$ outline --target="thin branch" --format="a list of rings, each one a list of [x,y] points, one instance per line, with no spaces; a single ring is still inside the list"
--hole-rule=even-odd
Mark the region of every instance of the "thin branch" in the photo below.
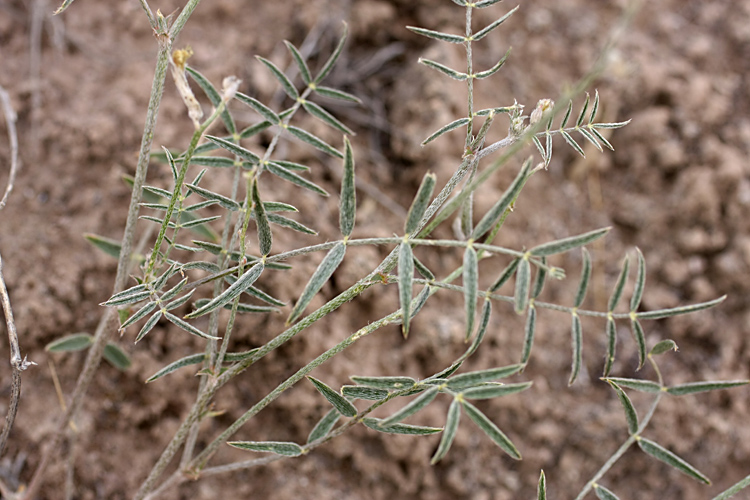
[[[0,299],[5,317],[9,340],[10,350],[10,362],[12,369],[11,394],[8,410],[5,421],[5,425],[0,436],[0,455],[2,455],[9,434],[15,419],[20,398],[21,382],[21,372],[30,366],[36,364],[21,358],[17,334],[9,296],[7,290],[2,272],[3,264],[2,258],[0,255]]]
[[[10,145],[10,169],[7,186],[4,194],[0,202],[0,210],[2,210],[6,204],[9,196],[14,186],[14,182],[19,168],[18,155],[18,139],[15,124],[17,120],[17,115],[12,107],[9,95],[1,85],[0,87],[0,102],[2,105],[7,127]]]

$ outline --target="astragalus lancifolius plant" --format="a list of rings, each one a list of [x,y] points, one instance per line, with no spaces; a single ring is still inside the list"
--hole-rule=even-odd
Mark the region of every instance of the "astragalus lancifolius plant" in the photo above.
[[[618,498],[606,487],[608,470],[627,451],[634,447],[704,483],[707,476],[663,446],[646,429],[661,399],[740,385],[747,381],[672,383],[660,373],[656,360],[677,346],[668,339],[647,343],[648,321],[701,310],[717,304],[723,299],[671,309],[640,311],[646,280],[645,260],[638,250],[624,260],[604,309],[594,310],[584,305],[594,266],[585,246],[607,235],[608,227],[544,242],[528,239],[520,247],[503,244],[503,224],[518,211],[544,209],[523,204],[523,187],[546,174],[554,148],[568,147],[581,154],[586,143],[606,155],[608,131],[628,123],[601,121],[599,92],[585,88],[590,76],[566,96],[524,104],[502,95],[492,107],[475,107],[475,86],[488,84],[510,58],[510,50],[490,67],[478,67],[473,56],[518,11],[489,0],[472,3],[454,0],[460,34],[410,26],[415,35],[466,48],[462,68],[426,58],[420,61],[435,77],[464,82],[467,98],[464,114],[449,123],[439,123],[423,143],[426,148],[446,134],[464,134],[452,177],[439,180],[427,167],[401,224],[388,229],[393,236],[377,237],[357,232],[357,179],[351,129],[323,107],[329,98],[358,103],[357,97],[325,84],[345,48],[346,30],[329,57],[310,64],[303,50],[286,43],[292,73],[259,56],[256,70],[267,72],[283,92],[283,99],[262,102],[239,80],[229,76],[216,86],[189,64],[190,50],[171,47],[198,1],[191,2],[175,18],[154,14],[143,4],[161,48],[149,116],[155,115],[166,73],[171,74],[196,131],[183,145],[165,144],[160,151],[150,152],[154,121],[146,126],[126,235],[118,245],[94,236],[92,242],[120,257],[114,294],[103,304],[125,338],[147,343],[157,327],[171,326],[170,335],[194,335],[200,344],[191,354],[168,360],[147,382],[170,385],[174,372],[192,370],[199,380],[195,401],[172,436],[165,436],[163,452],[134,498],[157,498],[186,481],[259,467],[280,459],[303,456],[361,424],[374,433],[405,434],[434,442],[433,453],[423,459],[437,465],[447,456],[459,433],[481,433],[512,461],[521,459],[524,451],[504,429],[503,415],[489,412],[485,400],[512,399],[516,393],[535,390],[523,372],[543,344],[534,342],[538,315],[555,315],[569,327],[570,386],[582,375],[584,334],[603,336],[602,352],[586,354],[603,358],[602,375],[623,405],[628,438],[592,478],[581,481],[580,497]],[[431,373],[400,373],[395,365],[388,373],[350,373],[349,380],[323,380],[313,371],[324,363],[347,362],[348,348],[371,335],[392,333],[396,324],[406,343],[415,336],[435,334],[418,325],[420,315],[463,317],[461,337],[444,339],[455,359]],[[328,348],[289,370],[268,369],[267,358],[280,362],[277,350],[316,329],[324,318],[348,313],[342,306],[353,300],[368,300],[374,288],[384,288],[398,300],[393,312],[351,329],[345,338],[331,338]],[[254,417],[288,391],[291,398],[309,399],[312,392],[326,405],[302,442],[269,433]],[[513,363],[481,368],[472,364],[478,353],[507,344],[491,326],[495,317],[523,317],[523,327],[504,334],[519,340]],[[326,214],[296,214],[301,197],[337,197],[338,234],[314,241],[315,229],[297,219],[315,220]],[[378,265],[364,269],[331,298],[321,299],[321,291],[360,247],[377,248],[385,256]],[[336,194],[310,180],[318,162],[302,163],[283,154],[288,141],[323,157],[341,180]],[[637,355],[635,370],[650,364],[651,380],[613,372],[620,325],[629,326]],[[271,391],[255,395],[246,407],[226,409],[233,417],[226,423],[216,402],[224,387],[263,385],[269,377],[279,377]],[[78,345],[90,348],[82,383],[107,349],[109,319],[95,336],[61,339],[51,350]],[[545,283],[564,279],[567,273],[575,277],[576,292],[558,301],[545,300]],[[168,181],[158,185],[145,176],[149,157],[162,160]],[[473,197],[491,184],[504,187],[490,206],[475,205]],[[485,8],[498,9],[497,21],[477,27],[472,13]],[[309,127],[308,115],[341,135],[334,141]],[[645,408],[637,410],[626,391],[639,391],[652,395]],[[579,254],[580,268],[564,269],[558,263],[566,252]],[[294,295],[274,294],[275,282],[300,283]],[[251,452],[246,459],[227,460],[229,446]],[[134,252],[136,220],[148,244]],[[441,408],[441,422],[425,425],[424,414]],[[459,297],[459,308],[445,308],[440,296]],[[85,388],[77,390],[66,419],[76,411]],[[546,496],[546,476],[540,474],[538,498]],[[286,317],[285,326],[263,318],[280,313]],[[452,270],[431,262],[458,262]],[[583,324],[582,318],[598,318],[601,323]],[[248,322],[240,318],[245,314],[262,319]],[[280,200],[275,193],[294,193]],[[369,355],[388,358],[388,351]],[[499,140],[487,139],[507,130]]]

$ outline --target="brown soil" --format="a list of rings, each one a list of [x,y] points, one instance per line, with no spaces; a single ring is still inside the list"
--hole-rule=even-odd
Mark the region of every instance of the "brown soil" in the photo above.
[[[747,339],[750,255],[750,169],[746,160],[750,143],[746,74],[750,74],[750,2],[668,0],[646,3],[595,86],[602,97],[602,115],[607,121],[634,120],[609,137],[617,152],[601,154],[589,147],[585,161],[558,139],[550,171],[533,176],[499,242],[515,249],[611,224],[613,229],[603,244],[593,248],[596,275],[586,306],[603,310],[622,258],[639,246],[650,271],[642,308],[649,310],[729,296],[720,307],[696,315],[646,323],[648,343],[671,337],[681,352],[665,356],[661,365],[668,382],[750,378],[750,350]],[[62,16],[52,19],[47,0],[0,2],[0,85],[10,92],[17,113],[23,168],[8,206],[0,214],[0,246],[24,354],[40,365],[24,373],[22,403],[3,461],[3,481],[13,488],[28,482],[60,411],[51,373],[53,365],[67,394],[71,391],[83,360],[82,354],[49,356],[43,346],[66,333],[94,330],[110,291],[116,264],[84,241],[85,231],[119,238],[130,193],[119,177],[133,173],[157,47],[137,2],[108,3],[79,0]],[[318,32],[321,57],[334,45],[344,19],[350,23],[351,39],[341,63],[328,82],[362,97],[365,107],[329,106],[358,132],[355,142],[360,187],[357,235],[389,236],[400,230],[403,213],[426,170],[433,170],[443,183],[457,166],[461,145],[457,135],[446,136],[423,150],[421,139],[464,113],[465,90],[415,63],[422,55],[460,68],[461,52],[410,33],[405,24],[460,33],[463,11],[448,0],[353,0],[261,2],[214,0],[197,9],[178,43],[195,49],[191,64],[217,83],[229,73],[244,79],[244,91],[281,103],[272,80],[253,56],[258,54],[288,65],[282,39],[301,45],[308,32]],[[585,321],[585,369],[576,385],[566,387],[570,366],[569,319],[563,314],[541,311],[532,360],[522,379],[535,382],[531,391],[478,405],[510,436],[525,457],[520,463],[509,459],[464,418],[452,450],[437,467],[428,464],[440,438],[388,437],[360,427],[305,457],[184,485],[164,498],[516,499],[533,497],[540,468],[546,471],[551,498],[572,498],[627,436],[617,396],[598,378],[603,366],[604,324]],[[75,477],[77,499],[130,498],[191,404],[198,381],[188,369],[148,386],[142,382],[162,365],[198,350],[200,342],[163,324],[135,347],[130,333],[120,342],[134,360],[126,373],[103,364],[79,419]],[[478,83],[478,107],[526,103],[554,96],[587,71],[620,16],[624,1],[539,0],[526,3],[503,27],[476,45],[476,66],[489,67],[512,45],[513,55],[497,77]],[[681,455],[715,482],[706,487],[633,449],[601,481],[624,499],[709,499],[750,472],[749,392],[742,389],[664,400],[646,435]],[[407,342],[396,327],[385,328],[313,374],[337,388],[352,374],[429,376],[463,352],[461,296],[442,294],[418,318]],[[202,444],[307,361],[358,328],[397,308],[396,289],[382,286],[362,296],[271,355],[220,393],[215,408],[227,412],[205,424]],[[300,384],[241,430],[237,439],[302,441],[327,408],[309,384]],[[523,321],[499,303],[484,348],[469,365],[475,369],[517,362],[523,335]],[[184,148],[192,128],[172,84],[168,83],[154,147]],[[304,245],[337,237],[336,199],[296,198],[300,221],[320,230],[320,237],[304,237]],[[369,270],[385,250],[359,250],[351,254],[321,295],[328,299]],[[314,165],[312,178],[336,193],[340,166],[291,142],[283,144],[288,156]],[[236,335],[236,351],[259,345],[282,327],[282,317],[242,323]],[[293,283],[269,274],[262,285],[292,303],[317,262],[298,262]],[[581,259],[574,253],[554,263],[569,269],[570,279],[547,286],[542,299],[570,304]],[[626,324],[621,325],[615,376],[635,376],[636,351]],[[51,467],[41,498],[63,498],[64,466],[60,459]],[[444,274],[460,262],[460,253],[418,253],[427,264]],[[31,64],[34,5],[43,12],[38,81]],[[447,403],[441,399],[415,420],[442,427]],[[480,208],[488,207],[509,182],[502,175],[476,199]],[[476,13],[475,26],[487,24],[513,6],[505,3]],[[222,450],[214,464],[251,457],[235,450]],[[167,182],[170,173],[162,166],[153,166],[151,183]],[[2,186],[7,175],[8,145],[0,140]],[[300,241],[278,231],[278,249]],[[504,263],[487,264],[486,287]],[[9,367],[1,364],[3,395],[9,387]],[[166,14],[179,7],[176,0],[157,6]],[[289,200],[293,193],[280,186],[275,199]],[[649,400],[633,395],[642,415]],[[384,192],[390,203],[367,194]],[[637,376],[654,377],[649,367]],[[504,122],[492,138],[503,137]]]

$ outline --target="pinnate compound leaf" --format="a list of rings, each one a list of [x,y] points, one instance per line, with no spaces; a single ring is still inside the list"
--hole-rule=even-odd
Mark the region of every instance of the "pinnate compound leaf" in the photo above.
[[[347,417],[353,417],[357,415],[357,410],[352,403],[321,381],[309,376],[308,379],[315,387],[334,407],[338,412]]]
[[[582,327],[580,318],[577,313],[572,316],[571,336],[572,350],[572,361],[571,374],[568,383],[569,386],[573,384],[579,374],[582,363]]]
[[[581,275],[574,303],[574,308],[580,308],[584,301],[591,275],[591,259],[590,254],[584,246],[582,249],[582,268]]]
[[[446,66],[436,62],[428,59],[420,58],[418,62],[436,70],[440,72],[449,77],[459,81],[465,81],[469,76],[465,73],[459,72],[452,69]]]
[[[203,218],[190,220],[186,222],[181,222],[178,227],[187,228],[193,228],[221,218],[223,216],[217,215],[219,216],[214,216]],[[186,215],[188,214],[183,214]]]
[[[152,312],[156,308],[157,304],[156,302],[150,302],[146,304],[134,314],[127,319],[120,327],[120,330],[123,330],[146,316]]]
[[[656,443],[642,437],[637,440],[639,446],[644,452],[661,461],[675,468],[696,480],[708,485],[711,484],[710,480],[704,475],[691,465],[672,452]]]
[[[260,252],[263,257],[267,256],[271,251],[273,238],[268,219],[264,206],[260,198],[257,177],[253,179],[251,192],[252,202],[252,209],[257,228]]]
[[[161,290],[166,284],[169,279],[180,271],[176,263],[171,265],[170,265],[168,269],[158,278],[151,284],[152,290],[157,291]]]
[[[357,97],[351,94],[335,89],[329,87],[321,86],[315,86],[314,91],[318,94],[324,97],[341,100],[361,104],[361,100]]]
[[[442,428],[429,427],[397,423],[389,426],[381,426],[381,420],[376,418],[363,418],[362,423],[367,427],[375,430],[381,432],[393,434],[412,435],[428,435],[437,433],[442,431]]]
[[[402,332],[405,338],[408,337],[411,314],[411,306],[413,287],[414,261],[411,245],[405,241],[400,244],[398,259],[398,271],[399,281],[398,285],[399,293],[399,298],[402,314]]]
[[[521,360],[521,364],[526,365],[529,359],[533,345],[536,321],[536,307],[530,305],[528,309],[526,324],[525,323],[524,342]]]
[[[254,356],[261,348],[255,348],[246,351],[231,353],[227,352],[223,360],[227,363],[241,362]]]
[[[284,91],[292,100],[297,101],[299,98],[299,93],[286,75],[274,64],[270,61],[260,56],[255,56],[263,65],[267,67],[274,77],[278,80]]]
[[[247,105],[263,117],[266,122],[268,122],[268,126],[275,124],[280,124],[282,121],[279,115],[264,104],[252,97],[246,95],[240,92],[236,92],[236,97],[239,101]]]
[[[577,128],[576,130],[587,140],[600,152],[603,152],[603,148],[599,143],[595,134],[594,134],[586,128]]]
[[[490,300],[485,300],[482,309],[480,316],[480,320],[477,332],[471,345],[463,356],[464,360],[465,359],[472,355],[478,348],[486,333],[491,313],[492,304]]]
[[[447,387],[452,390],[459,390],[480,385],[484,383],[513,375],[521,371],[523,367],[522,363],[506,366],[471,372],[454,376],[447,381]]]
[[[493,5],[503,0],[482,0],[474,4],[474,8],[484,8]]]
[[[306,131],[297,127],[291,125],[286,127],[287,131],[302,141],[329,155],[342,159],[344,155],[321,139]]]
[[[209,200],[218,202],[223,207],[232,211],[236,211],[240,209],[240,204],[230,198],[192,184],[187,183],[184,185],[200,196]]]
[[[204,92],[211,102],[214,107],[218,107],[222,100],[222,96],[210,81],[192,67],[186,66],[185,70],[193,79]],[[236,125],[230,113],[225,109],[221,114],[221,118],[228,132],[233,135],[236,133]]]
[[[421,410],[434,400],[439,391],[439,387],[432,387],[413,400],[398,411],[385,419],[381,420],[380,424],[385,427],[398,423]]]
[[[614,129],[623,127],[628,124],[629,124],[631,120],[621,122],[605,123],[596,123],[591,125],[596,129]]]
[[[638,350],[639,359],[639,363],[637,369],[640,370],[645,362],[646,352],[646,348],[645,335],[642,327],[637,320],[631,320],[631,327],[633,334]]]
[[[604,371],[603,376],[607,377],[611,370],[615,360],[616,348],[616,325],[615,320],[611,317],[609,317],[606,324],[607,344],[607,351],[605,357]]]
[[[195,291],[195,288],[183,296],[172,301],[167,303],[164,309],[168,311],[175,309],[181,306],[187,302],[192,296]]]
[[[441,440],[435,453],[431,459],[431,464],[434,464],[438,462],[446,455],[450,448],[455,437],[460,419],[461,413],[461,405],[458,398],[454,398],[449,407],[446,420],[446,423]]]
[[[103,353],[103,357],[114,367],[121,371],[127,370],[132,364],[130,357],[117,345],[109,341],[105,346]]]
[[[661,341],[654,345],[649,353],[650,356],[660,355],[670,351],[678,351],[678,346],[674,341],[670,339],[666,339]]]
[[[82,350],[90,347],[93,343],[93,338],[90,334],[84,333],[77,333],[75,334],[68,335],[51,342],[45,346],[45,350],[49,352],[70,352]]]
[[[468,388],[461,392],[462,396],[467,399],[491,399],[521,392],[529,388],[533,385],[533,382],[529,382],[510,384],[506,384],[489,382],[481,385]]]
[[[183,367],[202,363],[205,358],[204,353],[200,353],[187,356],[177,360],[169,364],[157,372],[146,380],[146,383],[150,383]]]
[[[415,379],[408,377],[394,377],[388,376],[382,377],[350,376],[351,380],[357,384],[363,386],[391,391],[397,391],[413,387],[416,383]]]
[[[436,182],[436,175],[433,173],[427,173],[424,177],[417,193],[410,207],[406,220],[404,228],[406,234],[411,234],[417,229],[418,225],[424,214],[431,200]],[[434,277],[427,279],[434,279]]]
[[[510,54],[511,50],[512,49],[508,49],[508,50],[498,63],[497,62],[494,66],[487,70],[476,73],[472,77],[476,79],[483,79],[488,77],[492,75],[498,71],[503,66]]]
[[[458,44],[463,44],[467,39],[463,36],[456,35],[435,31],[417,27],[411,26],[406,26],[406,28],[415,33],[432,39]]]
[[[560,129],[562,129],[566,126],[569,119],[571,115],[572,111],[573,104],[571,99],[571,101],[569,101],[567,109],[561,122]]]
[[[636,411],[632,402],[627,395],[617,383],[610,379],[607,381],[615,391],[624,409],[629,432],[630,436],[636,434],[638,430],[638,419]]]
[[[231,168],[240,165],[246,168],[250,168],[251,164],[248,162],[235,162],[235,160],[230,158],[217,156],[193,156],[190,161],[190,165],[224,168]]]
[[[537,496],[538,500],[547,500],[546,483],[546,478],[543,469],[540,474],[537,490]]]
[[[613,381],[619,386],[647,393],[659,393],[662,389],[658,383],[646,380],[625,378],[613,377],[603,379],[608,382]]]
[[[136,293],[118,294],[114,295],[107,301],[100,305],[107,306],[115,306],[117,307],[130,304],[136,303],[146,299],[151,295],[151,292],[147,290],[143,291],[140,291]]]
[[[255,287],[251,286],[244,292],[262,301],[267,303],[278,307],[282,307],[286,305],[286,303],[280,300],[275,298],[259,289]],[[268,268],[271,268],[269,264]]]
[[[465,337],[465,341],[468,341],[473,333],[476,315],[476,305],[478,293],[478,261],[477,252],[470,244],[465,250],[463,264],[463,281],[464,297],[466,320]]]
[[[232,442],[227,442],[230,446],[245,450],[260,452],[268,452],[284,456],[293,457],[300,456],[303,451],[299,445],[293,442],[274,442],[270,441],[264,442],[240,441],[236,441]]]
[[[341,194],[339,208],[339,222],[341,231],[343,236],[348,238],[352,233],[356,217],[356,197],[355,174],[355,165],[352,148],[349,140],[346,136],[344,139],[345,145],[344,166],[344,170],[342,178]]]
[[[541,157],[544,162],[546,167],[549,163],[549,159],[546,151],[539,138],[536,135],[532,137],[532,141],[539,152]]]
[[[289,182],[323,196],[329,196],[329,193],[319,186],[282,166],[277,162],[266,162],[264,166],[271,173]]]
[[[291,55],[297,66],[301,77],[305,84],[308,85],[312,82],[312,76],[310,71],[302,55],[296,47],[290,42],[285,40],[284,42]]]
[[[257,280],[264,270],[264,265],[259,262],[254,265],[249,269],[227,289],[219,295],[201,307],[186,316],[186,318],[195,318],[206,314],[227,304],[244,292],[248,290],[253,283]]]
[[[483,432],[504,451],[513,458],[517,460],[521,459],[520,453],[510,440],[498,427],[473,405],[467,401],[462,401],[461,403],[465,411],[474,423],[478,425]]]
[[[516,258],[505,268],[496,281],[489,289],[489,293],[494,293],[512,277],[516,271],[519,264],[522,259]]]
[[[603,143],[610,151],[614,151],[614,148],[608,140],[597,130],[591,125],[587,125],[587,130],[591,132],[599,142]]]
[[[389,391],[384,389],[379,389],[365,386],[355,385],[346,385],[342,387],[342,393],[344,397],[352,399],[357,399],[375,401],[380,401],[384,399],[389,395]]]
[[[627,256],[626,256],[623,262],[621,270],[611,296],[608,303],[608,311],[613,312],[617,306],[622,295],[627,278],[629,270],[629,260]]]
[[[347,38],[348,36],[348,25],[344,22],[344,31],[336,48],[316,77],[314,81],[316,85],[323,81],[333,68],[341,54]]]
[[[538,298],[542,291],[546,279],[547,271],[545,267],[538,267],[531,293],[531,297],[535,299]],[[542,257],[542,265],[546,266],[547,262],[546,257]]]
[[[528,303],[530,283],[530,265],[528,257],[526,256],[520,260],[516,274],[516,282],[514,298],[514,304],[516,313],[521,314],[525,311]]]
[[[63,12],[72,4],[74,0],[64,0],[62,4],[55,10],[54,14],[57,15]]]
[[[633,313],[637,310],[640,304],[645,286],[646,273],[645,260],[640,249],[636,248],[637,254],[638,265],[635,285],[632,297],[630,303],[630,309]]]
[[[590,104],[590,95],[587,91],[586,96],[586,98],[576,121],[576,127],[580,127],[583,123],[587,113],[589,104]]]
[[[476,240],[480,238],[491,229],[509,208],[519,194],[530,174],[531,162],[529,158],[524,164],[515,178],[500,198],[486,214],[480,220],[472,232],[470,238]]]
[[[319,105],[311,101],[303,100],[302,104],[304,108],[309,114],[337,130],[345,134],[352,135],[356,135],[352,130]]]
[[[602,237],[608,233],[611,228],[607,227],[578,235],[558,240],[540,245],[533,248],[528,252],[535,256],[548,256],[565,252],[572,249],[586,245]]]
[[[636,313],[635,316],[639,319],[646,319],[651,320],[658,319],[695,312],[713,307],[724,301],[726,299],[726,295],[725,295],[717,299],[701,303],[667,309],[663,309],[654,311]]]
[[[321,262],[316,270],[308,282],[300,297],[287,320],[287,324],[291,324],[299,318],[315,295],[328,280],[341,263],[344,257],[346,250],[346,246],[343,242],[339,242],[332,248]]]
[[[258,164],[260,160],[259,156],[243,147],[233,143],[231,141],[214,136],[206,135],[206,139],[235,155],[240,157],[254,164]]]
[[[594,120],[598,112],[600,99],[599,98],[598,90],[599,89],[595,90],[595,97],[590,114],[588,121],[588,124],[591,124]]]
[[[203,209],[218,203],[217,201],[213,200],[207,200],[186,206],[182,210],[186,212],[191,212]],[[178,243],[174,245],[182,245]],[[197,249],[190,251],[198,251]],[[183,245],[183,247],[190,248]]]
[[[314,427],[308,437],[307,443],[310,443],[324,437],[329,433],[341,416],[341,414],[333,407]]]
[[[297,208],[292,205],[286,203],[280,202],[272,202],[268,201],[263,203],[265,208],[266,212],[300,212]]]
[[[438,130],[422,141],[421,145],[424,146],[446,133],[456,129],[467,124],[471,121],[469,118],[462,118],[454,121],[446,125]]]
[[[212,336],[205,333],[204,332],[178,317],[168,312],[163,312],[165,318],[180,328],[187,332],[191,334],[205,339],[214,340],[218,340],[219,337]]]
[[[269,161],[288,170],[293,171],[303,171],[305,172],[310,171],[310,167],[300,164],[294,162],[279,160],[273,160]]]
[[[157,311],[143,326],[135,338],[134,343],[138,342],[148,333],[153,329],[159,320],[162,316],[162,311]]]
[[[121,241],[112,239],[90,233],[85,233],[84,237],[89,243],[106,254],[119,259],[121,248]]]
[[[735,381],[706,381],[686,383],[673,386],[667,388],[667,392],[672,395],[679,396],[709,391],[726,389],[746,385],[750,383],[748,380],[737,380]]]
[[[735,484],[712,499],[713,500],[727,500],[749,486],[750,486],[750,474]]]
[[[598,484],[594,485],[594,490],[596,495],[599,500],[619,500],[619,498],[612,492],[606,488]]]
[[[296,221],[282,216],[277,214],[271,213],[266,213],[269,223],[288,228],[301,233],[312,235],[318,235],[317,231],[314,230]],[[268,204],[264,203],[264,207]],[[269,269],[271,264],[269,263]]]
[[[519,6],[518,5],[499,19],[489,25],[481,30],[477,32],[472,36],[472,40],[477,41],[483,38],[492,31],[499,26],[518,10]],[[480,7],[480,3],[487,3],[485,2],[478,2],[476,7]]]

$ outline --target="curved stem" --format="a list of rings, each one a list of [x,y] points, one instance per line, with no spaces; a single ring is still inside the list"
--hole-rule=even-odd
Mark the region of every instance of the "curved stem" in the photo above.
[[[0,201],[0,210],[3,209],[13,189],[16,176],[19,168],[18,155],[18,139],[15,124],[17,120],[17,115],[12,107],[9,95],[1,85],[0,87],[0,103],[3,109],[10,145],[10,170],[8,175],[7,186],[3,195]]]
[[[644,418],[641,422],[636,432],[628,438],[587,483],[575,500],[581,500],[594,488],[596,484],[611,468],[634,443],[636,443],[640,436],[647,426],[652,418],[661,399],[665,393],[665,389],[661,373],[656,363],[650,354],[648,358],[657,374],[658,382],[662,389],[656,396],[650,406],[649,410]]]
[[[0,436],[0,457],[3,451],[16,416],[20,397],[21,385],[21,371],[25,370],[31,363],[21,359],[19,343],[12,310],[9,296],[6,287],[2,272],[3,264],[2,258],[0,255],[0,300],[6,323],[10,349],[10,363],[12,372],[11,389],[10,399],[5,420],[5,425]]]
[[[154,75],[141,144],[132,194],[122,242],[113,293],[123,290],[132,265],[132,249],[142,192],[148,169],[148,165],[158,113],[163,93],[172,44],[184,25],[185,22],[200,0],[190,0],[171,30],[169,36],[157,33],[158,50],[156,68]],[[89,350],[84,366],[77,381],[68,409],[59,424],[42,457],[23,498],[31,499],[35,497],[52,454],[58,448],[68,423],[78,412],[103,355],[104,349],[112,331],[117,330],[109,326],[115,324],[117,311],[113,308],[106,309],[97,327],[92,345]],[[149,22],[153,25],[153,16],[149,16]]]

